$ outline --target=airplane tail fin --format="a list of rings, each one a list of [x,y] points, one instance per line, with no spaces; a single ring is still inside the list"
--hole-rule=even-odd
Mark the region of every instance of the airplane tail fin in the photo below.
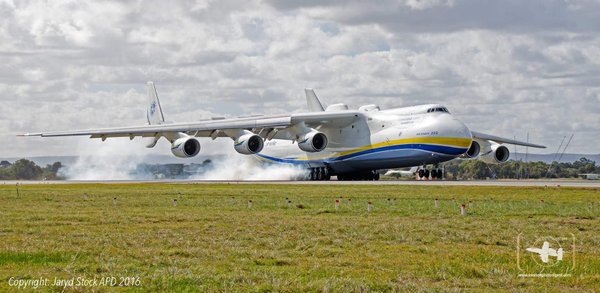
[[[146,110],[148,124],[151,125],[161,124],[165,122],[164,116],[162,110],[156,89],[154,83],[150,80],[147,84],[147,88],[149,103]],[[145,138],[147,148],[153,148],[157,143],[161,136],[157,136],[155,137]]]
[[[324,111],[324,109],[321,103],[315,93],[313,89],[308,89],[308,87],[305,91],[306,98],[309,111],[313,112],[317,112]]]
[[[153,82],[149,81],[147,84],[147,89],[148,93],[149,103],[147,110],[147,118],[148,124],[152,125],[157,124],[161,124],[165,122],[164,116],[162,110],[156,89]]]

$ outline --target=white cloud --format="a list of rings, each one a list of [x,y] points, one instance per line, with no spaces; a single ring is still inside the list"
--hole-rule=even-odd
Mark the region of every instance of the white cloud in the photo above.
[[[362,1],[190,1],[155,1],[128,2],[34,1],[0,2],[0,86],[0,104],[4,110],[0,120],[1,156],[24,156],[74,153],[67,145],[74,145],[79,139],[15,139],[14,134],[32,131],[132,125],[144,122],[145,80],[155,80],[168,121],[196,120],[213,116],[304,111],[303,87],[313,87],[326,103],[345,102],[353,106],[376,103],[386,107],[438,102],[447,104],[456,115],[475,129],[506,136],[523,138],[530,131],[532,140],[550,146],[547,152],[553,152],[563,135],[577,131],[569,151],[598,153],[597,139],[600,135],[600,88],[600,9],[597,1],[504,1],[500,2],[427,0],[383,1],[377,5]],[[168,148],[158,146],[151,152],[168,154]]]

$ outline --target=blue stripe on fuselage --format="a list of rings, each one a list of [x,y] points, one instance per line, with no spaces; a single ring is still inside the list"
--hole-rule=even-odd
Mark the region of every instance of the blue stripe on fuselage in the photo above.
[[[266,159],[281,163],[296,164],[305,164],[311,162],[331,162],[347,160],[360,156],[393,150],[406,149],[411,149],[428,151],[445,155],[456,156],[466,153],[467,149],[447,146],[423,144],[402,144],[400,145],[395,145],[366,150],[346,155],[321,159],[309,160],[287,159],[273,157],[261,154],[256,154],[259,156]]]

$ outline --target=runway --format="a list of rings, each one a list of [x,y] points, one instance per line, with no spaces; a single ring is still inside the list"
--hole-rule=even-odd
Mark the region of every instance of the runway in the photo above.
[[[593,188],[600,188],[600,180],[480,180],[458,181],[425,181],[403,180],[360,181],[339,181],[335,180],[327,181],[248,181],[222,180],[175,180],[168,179],[164,180],[92,180],[88,181],[70,180],[46,181],[0,181],[0,184],[7,185],[16,185],[17,183],[21,185],[36,184],[136,184],[140,183],[163,184],[263,184],[284,185],[288,184],[299,185],[400,185],[449,186],[496,186],[519,187],[570,187]]]

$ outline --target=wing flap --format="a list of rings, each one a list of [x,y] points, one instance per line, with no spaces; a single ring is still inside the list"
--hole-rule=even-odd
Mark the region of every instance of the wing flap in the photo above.
[[[536,148],[546,148],[546,146],[525,142],[509,139],[504,138],[492,135],[482,133],[473,131],[471,131],[472,134],[474,138],[477,138],[485,140],[490,140],[500,144],[504,143],[518,145]]]

